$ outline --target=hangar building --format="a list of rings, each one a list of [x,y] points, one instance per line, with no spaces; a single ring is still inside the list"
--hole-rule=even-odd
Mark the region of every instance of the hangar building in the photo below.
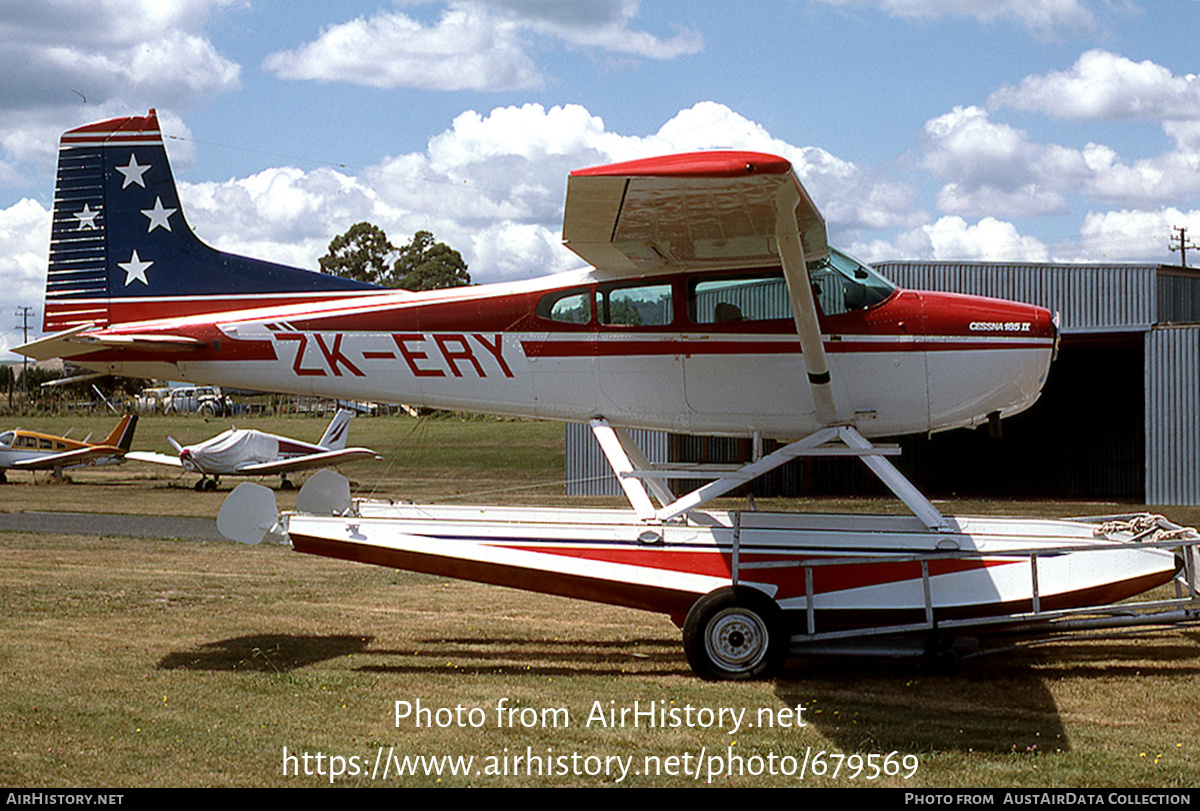
[[[1001,437],[992,438],[986,428],[898,439],[903,455],[893,460],[928,496],[1131,499],[1151,504],[1200,504],[1200,270],[1156,264],[1073,264],[891,261],[874,266],[900,287],[964,293],[1036,303],[1060,315],[1061,347],[1040,400],[1028,412],[1004,421]],[[860,463],[805,457],[753,483],[754,492],[763,495],[845,495],[883,492],[880,484]],[[632,433],[652,462],[727,462],[749,460],[750,441],[638,431]],[[587,426],[570,424],[566,431],[566,478],[568,493],[617,495],[621,492]]]

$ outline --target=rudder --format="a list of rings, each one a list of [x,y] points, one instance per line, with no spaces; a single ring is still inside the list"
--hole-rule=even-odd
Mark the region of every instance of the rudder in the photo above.
[[[353,415],[352,411],[345,409],[340,409],[335,415],[319,443],[321,447],[330,450],[345,450],[348,434],[348,424]]]
[[[100,444],[112,447],[117,447],[125,451],[130,450],[138,419],[138,415],[126,413],[106,438]]]

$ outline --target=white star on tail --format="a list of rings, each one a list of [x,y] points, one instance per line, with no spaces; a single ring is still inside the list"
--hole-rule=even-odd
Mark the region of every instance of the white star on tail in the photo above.
[[[153,261],[144,261],[140,259],[136,250],[133,250],[130,261],[125,263],[118,263],[118,267],[125,271],[127,275],[125,282],[126,287],[135,279],[148,286],[148,282],[145,274],[147,269],[153,264]]]
[[[149,218],[149,222],[148,233],[152,232],[158,227],[162,227],[169,231],[172,231],[169,219],[177,210],[176,208],[166,208],[162,206],[161,198],[157,197],[153,209],[141,210],[142,213]]]
[[[137,164],[135,154],[131,153],[129,164],[126,166],[117,166],[116,169],[124,175],[124,180],[122,186],[123,189],[135,183],[145,189],[146,187],[143,175],[150,167],[150,164],[142,165]]]
[[[89,204],[86,203],[82,211],[72,215],[80,221],[79,230],[88,229],[97,229],[95,221],[100,212],[91,210]]]

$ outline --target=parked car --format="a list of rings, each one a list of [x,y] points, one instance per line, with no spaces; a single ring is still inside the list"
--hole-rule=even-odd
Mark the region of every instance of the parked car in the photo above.
[[[198,413],[205,416],[218,417],[233,414],[233,405],[231,399],[216,386],[188,386],[171,389],[163,408],[163,414],[178,413]]]

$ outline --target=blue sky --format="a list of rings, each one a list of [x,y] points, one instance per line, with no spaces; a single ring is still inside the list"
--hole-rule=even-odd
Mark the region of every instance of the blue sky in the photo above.
[[[1041,261],[1174,261],[1166,246],[1173,226],[1187,226],[1200,243],[1200,88],[1194,34],[1200,27],[1199,0],[787,0],[743,4],[642,0],[287,3],[262,0],[49,0],[0,6],[0,277],[17,305],[41,309],[57,136],[69,126],[158,108],[188,218],[200,237],[221,248],[312,268],[332,237],[361,219],[377,222],[397,243],[426,228],[462,252],[476,281],[528,278],[579,264],[559,243],[565,172],[581,166],[691,149],[730,147],[776,152],[790,158],[829,222],[831,240],[870,261],[905,258]],[[0,349],[20,341],[10,314],[0,319]]]

